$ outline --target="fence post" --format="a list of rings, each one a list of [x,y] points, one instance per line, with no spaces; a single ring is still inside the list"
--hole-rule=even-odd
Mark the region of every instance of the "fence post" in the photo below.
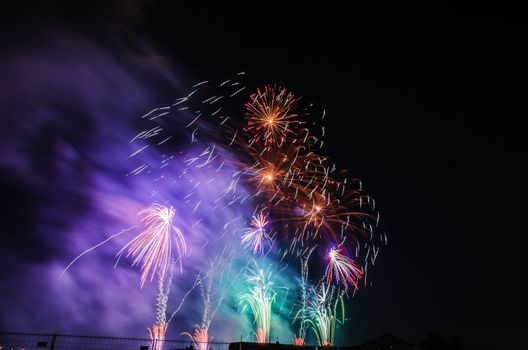
[[[50,350],[54,350],[56,342],[57,336],[57,335],[55,332],[53,335],[52,333],[52,338],[50,346]]]

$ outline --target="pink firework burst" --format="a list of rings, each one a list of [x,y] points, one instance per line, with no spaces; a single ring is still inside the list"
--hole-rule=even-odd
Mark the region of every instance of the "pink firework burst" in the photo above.
[[[175,208],[154,204],[146,209],[142,210],[138,213],[144,226],[144,230],[121,249],[117,256],[121,256],[127,250],[126,258],[130,256],[134,258],[132,266],[141,265],[141,286],[142,288],[149,275],[151,282],[157,271],[161,279],[163,280],[168,270],[172,255],[172,237],[171,232],[174,232],[175,243],[181,271],[182,269],[182,259],[186,252],[186,246],[184,237],[181,231],[176,227],[172,223],[175,212]]]
[[[251,228],[246,229],[241,239],[242,246],[247,249],[251,248],[254,254],[258,254],[263,252],[265,241],[269,242],[270,238],[266,232],[265,227],[269,222],[266,215],[261,211],[258,215],[253,216],[250,224]]]
[[[155,325],[151,326],[148,330],[151,341],[151,349],[154,350],[162,350],[167,330],[168,324],[166,323],[162,323],[164,324]]]
[[[209,337],[207,328],[199,326],[200,325],[195,325],[194,329],[193,334],[186,332],[181,333],[181,335],[185,335],[189,337],[193,342],[193,343],[198,350],[209,350],[209,343],[211,339]]]
[[[335,277],[336,283],[342,283],[347,291],[349,283],[353,285],[357,290],[358,286],[358,282],[363,276],[363,271],[349,258],[341,253],[342,249],[333,247],[328,253],[329,263],[326,270],[326,282],[330,283]]]

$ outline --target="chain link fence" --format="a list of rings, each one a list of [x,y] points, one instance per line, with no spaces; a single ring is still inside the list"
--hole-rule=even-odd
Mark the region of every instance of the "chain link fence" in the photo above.
[[[189,350],[193,349],[224,350],[229,350],[229,343],[215,342],[209,342],[209,344],[194,344],[189,340],[171,340],[167,339],[162,341],[153,342],[149,339],[110,337],[51,334],[19,333],[14,333],[0,332],[0,350],[107,350]]]

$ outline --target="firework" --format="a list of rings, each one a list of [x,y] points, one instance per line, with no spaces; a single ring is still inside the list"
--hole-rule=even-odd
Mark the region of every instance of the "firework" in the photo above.
[[[301,337],[300,338],[294,337],[293,338],[293,342],[295,346],[304,346],[305,344],[305,339]]]
[[[182,261],[183,257],[186,253],[186,246],[184,237],[181,231],[176,227],[172,223],[175,212],[175,208],[169,208],[158,204],[154,204],[149,208],[142,210],[138,213],[145,227],[142,232],[128,243],[117,253],[118,258],[127,250],[126,257],[132,256],[134,258],[132,266],[141,265],[141,280],[140,285],[143,286],[149,275],[151,282],[156,272],[159,272],[160,279],[163,280],[167,271],[171,257],[172,236],[171,231],[175,233],[175,240],[177,251],[177,259],[182,270]]]
[[[203,302],[203,308],[202,321],[200,325],[195,325],[192,333],[184,332],[180,334],[190,337],[198,350],[208,350],[210,341],[213,339],[209,337],[209,328],[211,323],[227,292],[235,282],[237,278],[232,278],[226,287],[219,291],[216,298],[217,292],[213,287],[215,276],[222,280],[223,272],[216,274],[217,270],[223,271],[227,262],[233,258],[234,251],[225,247],[220,256],[215,259],[210,263],[208,268],[204,277],[199,274],[195,283],[199,286]]]
[[[256,142],[251,146],[243,140],[238,142],[238,150],[243,153],[238,164],[243,169],[239,174],[249,182],[255,192],[253,196],[261,200],[260,209],[265,210],[275,223],[280,223],[283,231],[293,236],[291,242],[313,240],[323,232],[329,238],[333,240],[343,239],[345,235],[352,241],[359,242],[359,236],[370,236],[369,226],[363,225],[374,217],[370,212],[369,197],[361,193],[361,190],[350,186],[351,180],[347,185],[347,179],[338,180],[333,174],[335,167],[327,157],[322,156],[311,150],[313,143],[312,138],[307,136],[282,145],[267,145]]]
[[[159,277],[158,282],[158,294],[156,300],[156,306],[155,325],[161,325],[168,324],[167,320],[166,315],[167,304],[170,292],[170,288],[172,283],[172,279],[174,267],[174,263],[171,263],[168,275],[166,279]]]
[[[242,173],[257,192],[264,192],[268,195],[264,198],[268,201],[274,198],[278,200],[281,194],[286,193],[292,200],[296,191],[313,190],[321,186],[321,182],[327,175],[330,169],[327,164],[326,158],[318,157],[311,150],[316,138],[310,137],[307,128],[298,132],[300,138],[281,145],[247,141],[241,133],[236,140],[235,148],[238,152],[236,164],[242,169]],[[280,190],[284,192],[274,193]]]
[[[329,252],[328,255],[329,262],[326,271],[326,282],[329,283],[335,278],[337,284],[342,283],[346,291],[350,282],[357,290],[359,278],[360,280],[363,275],[363,271],[349,258],[341,253],[342,249],[333,247]]]
[[[310,256],[314,250],[313,248],[300,258],[301,264],[301,268],[300,291],[301,291],[300,302],[298,310],[292,322],[299,320],[299,329],[298,336],[294,334],[293,339],[294,345],[299,346],[303,346],[305,345],[307,318],[306,311],[307,313],[307,299],[308,295],[307,291],[308,275],[308,264]]]
[[[243,169],[240,173],[240,177],[247,180],[254,193],[251,197],[259,200],[259,209],[266,212],[275,222],[281,224],[278,229],[289,235],[292,231],[286,226],[297,227],[298,233],[303,233],[307,230],[322,223],[314,221],[315,215],[308,213],[309,209],[318,193],[316,190],[324,190],[327,180],[329,169],[323,165],[318,167],[308,164],[305,157],[306,150],[304,145],[286,144],[282,147],[268,146],[262,147],[256,145],[244,148],[245,155],[238,164]]]
[[[253,254],[258,254],[263,252],[265,242],[270,242],[271,240],[266,231],[265,227],[269,222],[266,215],[262,211],[252,218],[250,225],[251,227],[246,230],[241,239],[241,242],[244,248],[248,249],[252,248]]]
[[[246,176],[256,192],[262,192],[266,194],[265,199],[269,200],[282,197],[281,189],[284,188],[287,178],[290,173],[290,168],[295,158],[296,149],[292,147],[283,150],[287,152],[291,150],[289,154],[277,149],[273,147],[262,147],[256,145],[252,146],[247,146],[244,150],[246,156],[248,160],[240,163],[243,169],[242,175]]]
[[[362,238],[363,239],[372,237],[372,226],[370,223],[375,217],[371,212],[373,208],[369,205],[370,197],[362,194],[360,190],[353,189],[349,190],[345,187],[346,182],[339,182],[329,177],[322,191],[315,191],[310,193],[310,197],[304,198],[301,202],[303,206],[300,208],[301,214],[295,218],[298,222],[303,239],[314,239],[322,236],[334,241],[344,240],[345,238],[354,243],[356,247],[360,246]]]
[[[159,277],[158,282],[158,294],[156,298],[155,317],[155,323],[147,329],[151,342],[151,348],[154,350],[162,350],[167,330],[169,323],[166,316],[167,303],[168,301],[174,268],[174,263],[171,262],[166,278],[161,278],[161,272],[158,272]]]
[[[308,317],[305,321],[313,331],[315,333],[319,346],[331,346],[334,342],[336,331],[336,322],[344,323],[344,305],[342,295],[338,293],[336,293],[334,287],[326,286],[322,283],[318,289],[312,289],[311,298],[307,305],[307,311]],[[338,313],[340,310],[341,318],[338,318]]]
[[[186,332],[181,333],[181,335],[184,335],[189,337],[192,341],[196,349],[201,350],[207,350],[209,349],[209,345],[210,339],[208,333],[208,329],[202,327],[198,325],[194,326],[193,334]]]
[[[296,119],[299,115],[293,112],[298,100],[291,92],[282,87],[265,85],[263,92],[258,88],[256,93],[250,96],[251,101],[246,104],[247,130],[253,133],[253,141],[263,140],[265,144],[281,144],[285,141],[287,134],[295,131],[292,127],[303,123]]]
[[[292,143],[286,144],[281,148],[271,145],[265,145],[258,143],[251,145],[246,141],[238,138],[236,148],[242,154],[235,159],[235,164],[243,170],[239,173],[247,181],[254,191],[256,196],[260,196],[269,206],[285,199],[284,197],[291,197],[297,183],[293,181],[300,172],[303,162],[303,146],[298,144]]]
[[[269,339],[271,319],[271,307],[276,295],[272,288],[273,284],[271,281],[271,272],[265,272],[257,267],[255,270],[248,268],[249,274],[244,277],[246,277],[246,281],[251,287],[249,293],[244,293],[240,295],[240,299],[241,303],[244,303],[244,309],[247,304],[251,309],[256,327],[255,335],[258,343],[268,343]]]
[[[167,330],[168,324],[166,323],[167,324],[155,325],[154,325],[148,328],[149,335],[151,340],[151,349],[154,350],[162,350]]]

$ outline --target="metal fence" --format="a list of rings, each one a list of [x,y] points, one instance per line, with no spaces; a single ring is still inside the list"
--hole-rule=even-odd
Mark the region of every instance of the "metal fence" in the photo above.
[[[0,350],[106,350],[175,350],[184,349],[189,350],[197,347],[189,340],[172,340],[168,339],[154,343],[150,339],[132,338],[89,336],[54,334],[14,333],[0,332]],[[209,350],[228,350],[230,343],[214,342],[209,342],[208,347]],[[199,343],[197,348],[202,348]]]

